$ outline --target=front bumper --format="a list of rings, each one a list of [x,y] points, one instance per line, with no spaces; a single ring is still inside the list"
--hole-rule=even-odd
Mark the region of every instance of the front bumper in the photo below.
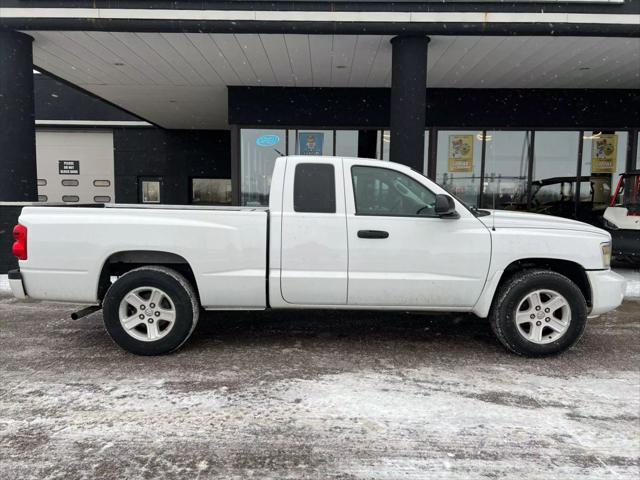
[[[8,279],[11,290],[14,296],[19,299],[26,299],[27,297],[22,280],[22,276],[19,269],[17,270],[12,270],[8,272]]]
[[[591,287],[592,297],[592,308],[589,317],[594,317],[612,310],[618,307],[623,302],[626,285],[626,280],[620,275],[610,270],[594,270],[586,272]]]

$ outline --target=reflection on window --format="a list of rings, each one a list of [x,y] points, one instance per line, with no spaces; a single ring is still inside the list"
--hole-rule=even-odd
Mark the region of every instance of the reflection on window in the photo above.
[[[485,169],[482,207],[493,208],[499,209],[510,208],[515,204],[522,203],[526,205],[527,199],[526,195],[530,138],[530,133],[525,131],[486,131]]]
[[[192,181],[192,204],[213,205],[227,205],[231,204],[231,179],[198,178],[194,178]]]
[[[565,217],[573,217],[575,209],[574,198],[580,132],[564,131],[537,131],[535,135],[533,173],[530,211]],[[526,208],[524,201],[521,208]]]
[[[250,129],[241,129],[241,204],[251,206],[268,205],[270,185],[276,158],[287,154],[286,143],[286,130]]]
[[[454,194],[470,205],[477,205],[480,189],[482,146],[483,135],[481,131],[438,131],[437,144],[436,181],[446,189]]]
[[[142,199],[142,203],[160,203],[160,181],[156,180],[143,180],[141,185]]]
[[[390,161],[390,141],[391,135],[389,130],[379,130],[377,136],[377,153],[376,158],[381,160]]]
[[[403,216],[429,215],[434,213],[435,195],[423,185],[404,174],[390,169],[375,167],[353,166],[352,171],[352,177],[355,196],[356,213],[360,215]]]
[[[358,157],[358,144],[359,132],[356,130],[336,130],[336,150],[335,154],[338,156],[349,157]]]

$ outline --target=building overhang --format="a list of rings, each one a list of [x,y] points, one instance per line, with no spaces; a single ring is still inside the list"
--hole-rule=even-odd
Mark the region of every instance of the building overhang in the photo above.
[[[391,82],[391,37],[401,34],[430,35],[427,86],[437,88],[533,88],[628,89],[640,86],[640,1],[610,0],[480,2],[430,1],[381,2],[335,1],[331,2],[201,1],[176,2],[167,0],[135,1],[75,0],[71,9],[68,2],[51,0],[32,1],[0,0],[0,29],[19,30],[33,37],[34,64],[37,68],[108,101],[152,123],[167,128],[215,129],[228,127],[228,86],[263,87],[388,88]]]

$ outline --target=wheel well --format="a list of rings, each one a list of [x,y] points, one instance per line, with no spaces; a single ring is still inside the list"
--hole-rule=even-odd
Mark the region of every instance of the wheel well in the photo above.
[[[504,271],[499,283],[498,288],[512,276],[518,272],[529,269],[541,269],[550,270],[560,274],[568,278],[576,284],[583,294],[589,309],[592,305],[592,299],[590,283],[583,267],[572,261],[556,259],[536,258],[530,258],[528,259],[523,259],[512,262]]]
[[[138,250],[136,251],[126,251],[114,253],[106,259],[100,274],[98,288],[98,299],[102,300],[111,284],[111,277],[118,277],[129,271],[140,267],[152,265],[163,266],[170,268],[180,273],[190,282],[199,297],[198,287],[192,270],[187,260],[180,256],[172,253],[159,251],[148,251]]]

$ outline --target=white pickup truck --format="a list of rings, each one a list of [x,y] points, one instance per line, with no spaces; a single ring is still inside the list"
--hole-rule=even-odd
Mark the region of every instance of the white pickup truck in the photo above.
[[[24,207],[15,231],[14,253],[19,259],[19,270],[10,272],[9,281],[15,297],[51,300],[102,307],[106,329],[117,344],[131,352],[144,355],[163,354],[177,349],[187,340],[196,325],[201,310],[306,309],[350,309],[470,312],[488,319],[498,339],[512,352],[533,357],[562,352],[577,342],[589,318],[616,308],[623,301],[624,279],[610,270],[611,238],[607,232],[587,224],[550,216],[516,212],[475,210],[466,206],[432,181],[405,166],[388,162],[352,158],[293,156],[277,159],[272,178],[269,208],[108,205],[104,208]]]

